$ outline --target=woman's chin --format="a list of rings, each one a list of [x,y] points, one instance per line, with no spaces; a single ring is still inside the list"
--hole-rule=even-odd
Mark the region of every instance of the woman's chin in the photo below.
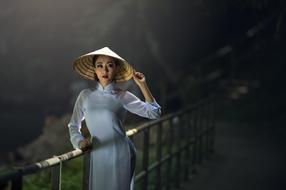
[[[101,83],[107,84],[111,82],[112,80],[108,78],[102,78],[99,80],[100,82]]]

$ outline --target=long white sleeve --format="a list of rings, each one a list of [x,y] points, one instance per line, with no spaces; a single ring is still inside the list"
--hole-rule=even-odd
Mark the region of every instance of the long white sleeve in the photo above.
[[[79,148],[78,144],[79,142],[80,141],[84,139],[80,131],[81,125],[82,120],[84,119],[83,108],[83,91],[81,91],[81,92],[77,98],[70,121],[68,124],[69,132],[70,136],[70,140],[74,148]]]
[[[161,113],[161,108],[159,104],[158,104],[155,99],[153,102],[144,102],[142,101],[137,97],[133,94],[127,91],[124,91],[122,95],[122,100],[123,106],[124,108],[132,113],[137,114],[137,115],[151,119],[156,119],[160,117]]]

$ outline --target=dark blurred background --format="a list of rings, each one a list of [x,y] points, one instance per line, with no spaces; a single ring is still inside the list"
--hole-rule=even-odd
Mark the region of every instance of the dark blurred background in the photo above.
[[[272,127],[280,127],[281,133],[285,134],[284,123],[286,114],[285,101],[285,26],[285,2],[281,0],[250,0],[246,1],[236,0],[183,0],[179,1],[165,0],[148,1],[132,0],[63,0],[59,1],[45,0],[11,0],[0,2],[0,90],[0,119],[1,123],[0,154],[0,164],[13,163],[24,157],[17,149],[31,143],[45,132],[44,126],[55,125],[60,128],[65,128],[74,104],[74,100],[80,90],[94,84],[82,80],[72,69],[72,63],[75,58],[85,53],[107,46],[123,57],[139,71],[145,73],[149,85],[158,102],[162,105],[164,113],[172,112],[216,92],[229,101],[225,106],[229,110],[220,114],[221,118],[242,120],[269,121],[276,123]],[[131,81],[127,86],[136,93],[136,88]],[[237,109],[233,111],[231,105],[235,104]]]

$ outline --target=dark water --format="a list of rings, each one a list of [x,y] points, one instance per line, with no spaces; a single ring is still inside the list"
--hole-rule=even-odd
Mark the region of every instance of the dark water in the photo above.
[[[33,140],[41,133],[44,122],[44,115],[41,113],[25,111],[19,111],[15,110],[9,111],[2,111],[1,109],[0,114],[1,127],[0,150],[0,155],[4,155],[8,152],[14,151],[16,148],[24,145],[32,141]]]

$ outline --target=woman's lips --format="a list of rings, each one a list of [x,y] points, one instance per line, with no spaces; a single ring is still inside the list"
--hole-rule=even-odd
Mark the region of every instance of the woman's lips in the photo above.
[[[103,75],[105,76],[102,76],[102,78],[106,78],[107,80],[108,76],[107,75]]]

